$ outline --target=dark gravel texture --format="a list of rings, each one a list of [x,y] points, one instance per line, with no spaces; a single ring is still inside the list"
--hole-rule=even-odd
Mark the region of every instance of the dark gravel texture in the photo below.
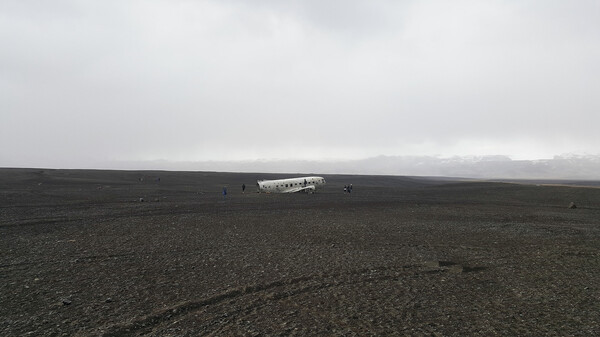
[[[231,173],[14,169],[0,169],[0,336],[95,336],[258,336],[321,335],[362,336],[368,335],[460,336],[600,336],[600,188],[533,185],[401,177],[324,175],[329,184],[315,194],[256,194],[255,179],[291,177],[296,175],[235,174]],[[353,194],[343,193],[343,185],[353,183]],[[222,186],[229,186],[226,201],[221,194]],[[241,193],[242,182],[247,185],[246,194]],[[571,201],[578,207],[569,210]]]

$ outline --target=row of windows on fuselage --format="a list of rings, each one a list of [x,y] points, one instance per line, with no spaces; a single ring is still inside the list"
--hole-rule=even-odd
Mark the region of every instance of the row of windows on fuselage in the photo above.
[[[273,186],[276,188],[291,187],[298,186],[302,186],[305,184],[303,183],[288,183],[290,184],[285,184],[285,187],[284,184]],[[315,182],[318,183],[325,183],[324,179],[319,179],[315,181],[306,181],[306,184],[314,184]],[[272,188],[272,186],[266,186],[266,188]]]

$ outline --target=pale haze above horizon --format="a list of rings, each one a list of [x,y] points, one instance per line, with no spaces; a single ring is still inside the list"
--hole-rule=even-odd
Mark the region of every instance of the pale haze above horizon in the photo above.
[[[3,0],[0,9],[0,167],[95,168],[118,162],[167,161],[171,162],[230,161],[265,159],[308,160],[358,159],[379,156],[432,156],[503,155],[515,159],[539,159],[567,153],[600,154],[600,1],[158,1],[41,1]]]

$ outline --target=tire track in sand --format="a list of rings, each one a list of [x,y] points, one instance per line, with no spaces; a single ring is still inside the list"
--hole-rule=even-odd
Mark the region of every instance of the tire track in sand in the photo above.
[[[175,323],[178,319],[209,306],[218,305],[228,301],[236,301],[245,296],[255,296],[237,309],[225,313],[228,317],[236,316],[267,305],[271,302],[306,293],[314,292],[323,289],[367,282],[391,280],[422,274],[431,274],[431,268],[419,264],[417,265],[406,265],[398,267],[382,267],[368,268],[328,274],[324,273],[280,280],[272,282],[233,289],[208,298],[186,302],[166,308],[138,319],[110,326],[100,331],[100,335],[105,337],[130,336],[149,333],[158,327],[167,324]],[[218,332],[217,322],[213,322],[207,325],[215,327]],[[446,272],[446,269],[442,268],[438,272]],[[263,292],[264,296],[256,296]]]

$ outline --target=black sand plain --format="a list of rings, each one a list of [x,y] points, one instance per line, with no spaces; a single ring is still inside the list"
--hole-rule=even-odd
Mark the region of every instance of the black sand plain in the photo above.
[[[0,335],[5,336],[266,336],[313,335],[366,336],[370,335],[453,336],[600,336],[600,189],[595,188],[399,177],[323,175],[329,183],[316,194],[256,194],[256,179],[289,177],[293,175],[184,172],[17,169],[0,169]],[[343,193],[343,185],[353,183],[353,194]],[[221,194],[223,185],[228,187],[227,200]],[[246,193],[242,195],[241,184],[247,184]],[[572,201],[578,206],[574,209],[567,208]]]

